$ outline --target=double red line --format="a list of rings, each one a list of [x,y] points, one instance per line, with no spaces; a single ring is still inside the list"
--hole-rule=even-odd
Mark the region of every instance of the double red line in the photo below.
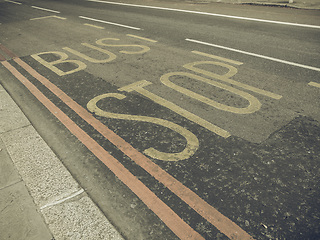
[[[4,46],[0,44],[0,49],[31,75],[40,82],[72,109],[82,118],[99,132],[136,163],[175,194],[188,205],[230,239],[253,240],[251,236],[228,218],[223,215],[213,207],[207,203],[192,191],[154,163],[148,158],[126,142],[98,120],[90,113],[72,99],[65,93],[46,78],[37,72]],[[63,112],[55,105],[35,86],[14,67],[0,53],[0,59],[2,64],[56,117],[99,159],[125,184],[181,239],[204,239],[200,234],[193,229],[186,223],[169,207],[119,162],[85,132]]]

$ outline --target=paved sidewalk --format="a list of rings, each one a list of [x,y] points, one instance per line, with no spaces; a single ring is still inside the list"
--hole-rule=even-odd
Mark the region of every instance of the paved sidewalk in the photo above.
[[[294,8],[311,9],[320,9],[320,1],[318,0],[186,0],[188,1],[196,3],[197,2],[220,2],[238,4],[244,4],[263,5],[269,6],[290,7]]]
[[[123,239],[120,235],[79,185],[36,131],[22,112],[2,86],[0,84],[0,239],[48,240],[71,239],[79,240],[116,239]]]
[[[183,2],[197,4],[218,3],[242,4],[263,5],[268,6],[289,7],[293,8],[312,9],[320,9],[320,1],[318,0],[158,0],[161,1]]]

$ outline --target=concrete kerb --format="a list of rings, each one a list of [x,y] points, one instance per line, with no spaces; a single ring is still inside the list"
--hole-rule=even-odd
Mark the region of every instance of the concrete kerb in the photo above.
[[[320,1],[316,0],[171,0],[174,2],[182,2],[194,4],[198,4],[219,3],[238,4],[257,5],[265,6],[284,7],[292,8],[309,9],[320,9]],[[171,1],[169,0],[163,0],[166,1]]]
[[[28,239],[32,240],[59,239],[122,239],[122,237],[79,185],[46,143],[36,131],[22,112],[2,86],[0,85],[0,189],[0,207],[1,211],[0,224],[0,239]]]

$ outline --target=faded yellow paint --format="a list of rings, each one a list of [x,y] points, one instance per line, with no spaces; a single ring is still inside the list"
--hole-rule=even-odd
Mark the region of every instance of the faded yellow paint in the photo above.
[[[106,29],[103,27],[91,24],[85,23],[82,25],[93,27],[99,29]]]
[[[182,66],[185,68],[201,74],[203,74],[209,77],[223,81],[228,83],[242,88],[268,97],[278,100],[282,98],[282,96],[271,92],[254,87],[231,79],[229,78],[233,76],[238,72],[236,68],[230,65],[223,63],[219,62],[207,61],[199,61],[197,62],[189,63]],[[212,72],[196,67],[195,66],[197,65],[214,65],[224,67],[228,69],[227,73],[223,75],[216,74]]]
[[[143,37],[137,36],[138,35],[127,34],[127,36],[139,39],[146,41],[155,43],[158,42],[158,41]]]
[[[236,65],[241,65],[244,63],[237,61],[226,58],[218,56],[211,54],[205,53],[198,51],[192,51],[192,53],[197,54],[203,56],[209,57],[210,58],[217,59],[217,60],[226,62]]]
[[[68,55],[66,53],[57,51],[51,51],[49,52],[44,52],[36,54],[31,55],[31,57],[32,57],[40,63],[54,72],[60,76],[62,76],[67,75],[72,73],[77,72],[86,68],[87,66],[86,64],[80,61],[76,60],[66,60],[68,59]],[[79,66],[74,69],[66,72],[65,72],[56,67],[55,65],[59,64],[63,64],[64,63],[71,63],[76,65]],[[48,62],[41,58],[40,55],[44,55],[45,54],[52,54],[60,57],[60,59],[50,62]]]
[[[313,82],[309,82],[308,85],[315,87],[316,87],[320,88],[320,83]]]
[[[118,114],[105,111],[101,109],[97,106],[97,102],[103,99],[108,98],[115,98],[121,100],[125,98],[126,96],[122,94],[114,93],[106,93],[108,94],[103,94],[96,97],[89,101],[87,105],[88,110],[100,116],[110,118],[126,120],[135,121],[147,122],[159,125],[170,129],[178,133],[183,136],[186,140],[186,145],[185,149],[181,152],[177,153],[168,153],[159,151],[151,147],[143,151],[148,156],[159,160],[168,161],[175,161],[184,160],[190,158],[196,152],[199,147],[199,141],[197,137],[193,133],[186,129],[176,124],[169,121],[157,118],[152,117],[142,116],[123,114]]]
[[[106,54],[108,55],[108,58],[100,60],[99,59],[95,59],[77,51],[68,47],[64,47],[63,49],[76,55],[90,62],[95,63],[105,63],[113,61],[115,58],[116,60],[116,55],[109,51],[98,47],[87,43],[82,43],[82,45]]]
[[[121,44],[117,45],[113,44],[105,43],[107,41],[118,41],[121,39],[113,38],[102,38],[104,39],[97,40],[96,43],[101,46],[114,47],[126,47],[141,48],[141,50],[139,51],[129,51],[123,50],[119,51],[120,53],[129,54],[142,54],[146,52],[150,51],[150,48],[146,46],[142,45],[127,45]]]
[[[192,113],[167,100],[152,93],[144,88],[145,87],[152,84],[151,82],[144,80],[143,80],[118,89],[120,91],[126,91],[128,92],[135,91],[148,98],[160,105],[161,105],[173,111],[178,114],[195,123],[203,127],[216,134],[225,138],[231,136],[230,133],[223,129],[211,123]]]
[[[250,94],[237,89],[219,82],[215,81],[193,74],[185,72],[171,72],[173,73],[168,73],[160,77],[160,81],[165,85],[179,92],[188,96],[204,103],[208,105],[224,111],[240,114],[248,114],[253,113],[259,110],[261,106],[260,101],[255,97]],[[247,107],[241,108],[234,107],[219,103],[202,95],[196,93],[183,87],[177,85],[170,81],[170,76],[182,76],[198,80],[227,91],[228,91],[245,99],[250,103]]]

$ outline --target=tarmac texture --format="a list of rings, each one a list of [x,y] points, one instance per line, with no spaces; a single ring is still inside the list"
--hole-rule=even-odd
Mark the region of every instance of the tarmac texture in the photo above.
[[[25,239],[36,240],[69,239],[122,239],[122,237],[112,225],[64,166],[55,154],[37,132],[23,113],[3,87],[0,84],[0,213],[0,239]],[[206,4],[212,2],[222,2],[234,4],[243,4],[266,5],[310,9],[320,9],[320,1],[316,0],[267,0],[263,1],[247,0],[173,0],[171,1],[198,4]]]

